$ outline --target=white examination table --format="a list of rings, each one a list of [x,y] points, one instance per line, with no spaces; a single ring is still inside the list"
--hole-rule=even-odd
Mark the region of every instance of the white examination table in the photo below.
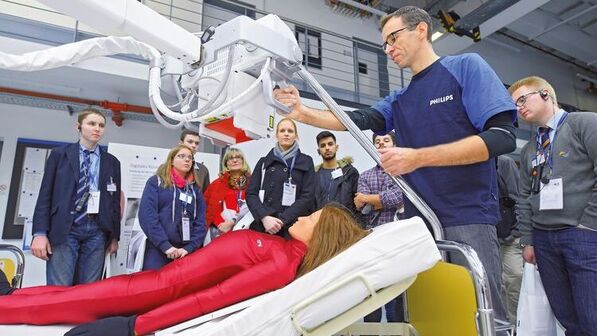
[[[418,216],[410,219],[379,226],[369,235],[350,248],[321,266],[283,288],[254,298],[158,332],[157,336],[176,335],[295,335],[306,334],[319,326],[318,332],[329,335],[341,330],[359,318],[382,305],[406,289],[415,279],[417,274],[432,267],[441,257],[434,240],[422,220]],[[16,326],[0,326],[0,335],[21,336],[50,335],[62,335],[70,326],[49,326],[45,327],[18,325]],[[366,300],[370,293],[387,287],[385,293],[375,294],[373,298]]]

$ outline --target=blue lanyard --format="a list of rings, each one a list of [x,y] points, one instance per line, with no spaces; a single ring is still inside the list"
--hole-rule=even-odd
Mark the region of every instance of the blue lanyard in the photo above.
[[[293,181],[292,180],[292,176],[291,174],[294,167],[296,158],[298,155],[298,153],[293,157],[289,171],[289,182]],[[283,160],[286,166],[288,167],[286,160]]]

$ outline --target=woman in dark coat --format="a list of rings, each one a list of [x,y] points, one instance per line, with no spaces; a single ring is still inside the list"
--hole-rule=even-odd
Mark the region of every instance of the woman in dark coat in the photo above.
[[[315,203],[315,191],[317,182],[313,162],[311,157],[299,151],[297,128],[295,122],[285,117],[278,124],[276,130],[276,145],[266,156],[261,158],[256,165],[248,187],[246,199],[249,209],[255,220],[250,226],[252,230],[274,234],[288,238],[288,229],[296,221],[299,216],[305,216],[311,212]]]

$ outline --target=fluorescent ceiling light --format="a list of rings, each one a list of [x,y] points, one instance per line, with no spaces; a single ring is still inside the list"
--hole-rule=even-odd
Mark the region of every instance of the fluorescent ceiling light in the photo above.
[[[444,34],[445,33],[437,31],[439,32],[437,32],[433,33],[431,38],[433,42],[439,38],[444,35]]]

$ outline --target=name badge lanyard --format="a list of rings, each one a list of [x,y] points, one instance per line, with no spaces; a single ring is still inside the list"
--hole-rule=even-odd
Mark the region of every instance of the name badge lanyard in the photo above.
[[[236,184],[237,190],[234,191],[237,203],[238,210],[240,208],[244,202],[243,195],[243,190],[241,189],[241,185],[240,180],[236,182]]]
[[[283,188],[282,199],[281,205],[285,207],[290,206],[296,201],[296,190],[297,186],[292,183],[292,172],[295,164],[296,156],[294,156],[289,170],[289,174],[288,181],[283,184]],[[284,159],[284,161],[287,167],[289,166]]]
[[[558,130],[568,116],[568,112],[564,112],[557,125],[553,130],[553,141],[550,142],[547,148],[543,148],[539,134],[536,135],[537,152],[535,160],[537,166],[533,167],[531,174],[532,182],[532,186],[531,190],[535,193],[539,193],[541,184],[544,180],[548,183],[549,179],[544,179],[544,175],[547,176],[552,176],[554,170],[553,157],[553,145],[556,139]],[[544,172],[545,165],[549,168],[549,172]],[[542,156],[544,161],[540,163]]]
[[[292,183],[292,177],[291,173],[292,173],[294,167],[297,154],[293,157],[289,171],[289,177],[288,182],[291,183]],[[283,160],[286,166],[288,167],[287,161]]]
[[[191,192],[189,192],[189,190],[188,185],[185,185],[184,190],[182,188],[179,192],[184,193],[185,197],[184,202],[181,198],[180,200],[182,209],[182,217],[188,217],[187,212],[187,204],[189,203],[187,200],[191,193],[192,191],[192,199],[196,199],[196,195],[194,190],[191,187]],[[175,217],[176,201],[177,197],[176,196],[176,192],[178,188],[175,186],[173,186],[173,190],[172,213],[172,221],[174,224]],[[193,212],[194,215],[196,212],[196,203],[194,203]]]

